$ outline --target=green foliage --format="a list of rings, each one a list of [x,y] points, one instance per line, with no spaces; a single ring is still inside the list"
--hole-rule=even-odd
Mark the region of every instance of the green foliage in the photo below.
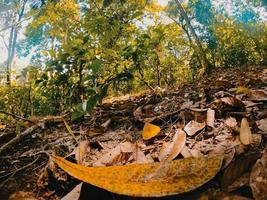
[[[22,72],[23,84],[0,88],[0,108],[23,116],[49,114],[56,114],[68,110],[72,111],[72,119],[74,120],[92,112],[94,107],[101,103],[104,97],[111,93],[122,94],[149,88],[153,90],[158,87],[171,87],[184,82],[196,80],[200,73],[203,61],[195,40],[176,6],[175,1],[170,1],[168,7],[164,9],[154,1],[140,0],[90,0],[86,1],[67,0],[47,1],[41,7],[33,6],[28,14],[33,16],[27,27],[24,38],[17,47],[19,55],[26,56],[34,51],[32,63],[34,67],[29,67]],[[219,9],[212,0],[189,0],[183,6],[199,38],[205,54],[214,67],[242,67],[267,63],[267,28],[266,24],[255,11],[257,7],[264,6],[263,1],[254,1],[255,5],[249,4],[244,1],[240,2],[236,0],[232,2],[234,8],[230,15],[223,4]],[[161,16],[168,15],[173,21],[169,22]]]

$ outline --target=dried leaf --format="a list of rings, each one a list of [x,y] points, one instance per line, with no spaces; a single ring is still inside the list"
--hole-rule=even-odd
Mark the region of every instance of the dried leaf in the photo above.
[[[266,118],[256,121],[256,123],[258,127],[263,133],[267,134],[267,118]]]
[[[128,142],[123,142],[125,143],[121,143],[118,145],[112,150],[106,154],[101,158],[94,163],[93,165],[96,166],[106,166],[118,164],[122,164],[122,163],[127,161],[129,158],[130,154],[134,151],[134,146],[132,143]],[[128,157],[126,157],[126,154],[128,154]]]
[[[254,101],[267,101],[267,92],[264,90],[252,90],[251,93],[250,99]]]
[[[237,122],[235,118],[231,117],[230,117],[226,119],[225,122],[226,125],[232,128],[237,126]]]
[[[6,125],[1,125],[0,123],[0,130],[2,130],[6,128]]]
[[[81,141],[80,143],[75,150],[75,159],[76,159],[78,164],[82,164],[83,162],[84,157],[86,153],[89,143],[88,141]]]
[[[207,120],[207,125],[213,128],[214,128],[215,114],[215,110],[209,109],[207,111],[207,118],[206,122]]]
[[[267,148],[265,148],[261,159],[259,159],[253,167],[252,170],[250,177],[250,186],[252,190],[253,196],[256,200],[266,200],[267,198],[267,157]]]
[[[150,162],[145,155],[141,150],[138,145],[139,144],[135,144],[135,145],[132,156],[129,159],[130,162],[133,163],[148,163]]]
[[[172,141],[164,143],[164,144],[159,153],[158,157],[160,161],[168,160],[168,161],[172,160],[176,157],[178,156],[178,155],[181,151],[185,145],[186,139],[186,133],[180,129],[177,129],[172,139]]]
[[[188,147],[185,145],[181,151],[181,154],[184,158],[188,158],[193,157]]]
[[[152,124],[150,123],[145,123],[143,130],[143,138],[144,140],[148,140],[156,136],[160,131],[160,127]]]
[[[244,174],[230,185],[229,187],[228,185],[227,191],[229,192],[239,189],[241,187],[249,184],[250,174],[249,172],[248,172]]]
[[[257,153],[253,153],[246,155],[242,155],[239,157],[226,168],[222,176],[221,185],[223,189],[227,189],[229,185],[230,185],[236,180],[240,177],[246,172],[250,169],[257,160],[259,156],[260,155],[256,152]]]
[[[203,129],[204,127],[205,129],[206,124],[205,122],[201,123],[196,122],[196,121],[193,120],[189,122],[184,128],[184,131],[188,134],[186,135],[192,136]]]
[[[246,118],[243,118],[241,122],[240,133],[240,140],[244,145],[248,145],[252,143],[252,136],[248,121]]]
[[[157,197],[178,194],[190,191],[199,187],[214,177],[220,169],[222,161],[221,157],[213,157],[191,158],[172,161],[169,162],[168,169],[166,175],[159,178],[158,179],[143,181],[143,179],[148,173],[152,173],[159,167],[160,163],[142,164],[135,164],[120,166],[98,167],[87,167],[75,164],[68,161],[63,158],[56,156],[52,156],[53,159],[61,168],[74,177],[82,181],[107,190],[111,192],[129,196],[146,197]]]
[[[63,197],[61,200],[79,200],[81,190],[82,184],[81,182],[80,184],[76,186],[73,190]]]

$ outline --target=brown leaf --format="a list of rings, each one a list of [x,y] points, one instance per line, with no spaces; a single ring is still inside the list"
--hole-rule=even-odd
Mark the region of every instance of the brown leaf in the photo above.
[[[71,191],[60,200],[79,200],[81,190],[82,184],[81,182],[79,185],[78,185]]]
[[[87,151],[87,150],[89,143],[88,141],[81,141],[77,147],[74,151],[75,151],[75,159],[76,159],[78,164],[82,164],[83,162],[84,157]]]
[[[184,131],[188,134],[186,135],[192,136],[198,132],[205,128],[206,124],[205,122],[201,123],[196,122],[196,121],[193,120],[189,122],[184,128]]]
[[[143,180],[149,173],[153,173],[158,169],[161,164],[160,163],[140,164],[135,164],[120,166],[98,167],[88,167],[72,163],[58,156],[51,156],[54,161],[65,171],[74,177],[82,181],[104,189],[111,192],[129,196],[144,197],[158,197],[183,193],[190,191],[199,187],[213,178],[217,173],[221,167],[222,159],[217,157],[210,157],[194,158],[182,159],[168,162],[165,172],[161,176],[157,176],[155,179],[151,179],[144,181]]]
[[[259,129],[265,134],[267,134],[267,118],[266,118],[256,121],[256,123]]]
[[[245,173],[239,178],[230,185],[228,186],[227,191],[230,192],[238,189],[241,188],[241,187],[249,184],[250,174],[250,172],[246,172],[248,173]]]
[[[186,133],[180,129],[176,130],[174,135],[172,139],[173,140],[169,142],[165,142],[162,147],[159,153],[158,157],[160,161],[168,160],[168,161],[172,160],[176,157],[178,156],[178,155],[181,151],[185,145],[186,139]]]
[[[240,140],[244,145],[248,145],[252,143],[252,136],[248,121],[246,118],[243,118],[241,122],[240,133]]]
[[[237,126],[237,122],[235,118],[231,117],[229,117],[225,120],[225,124],[230,127],[232,128]]]
[[[240,156],[226,168],[222,176],[221,183],[222,190],[223,189],[227,189],[229,185],[230,185],[236,180],[240,177],[246,172],[250,169],[257,160],[259,156],[259,153],[257,152],[253,153],[251,153],[246,155],[242,155]]]
[[[214,128],[215,114],[215,110],[209,109],[207,111],[207,117],[206,122],[207,120],[207,125],[213,128]]]
[[[129,159],[130,154],[134,151],[134,146],[132,143],[128,142],[123,142],[125,143],[121,143],[118,145],[112,150],[106,154],[101,158],[94,163],[93,166],[108,166],[117,164],[121,164]],[[128,153],[128,158],[127,156]]]
[[[251,93],[250,99],[254,101],[267,101],[267,92],[264,90],[252,90]]]
[[[252,170],[250,177],[250,186],[252,190],[253,196],[256,200],[266,200],[267,198],[267,148],[265,148],[261,159],[259,159],[253,167]]]
[[[134,148],[133,153],[129,159],[130,162],[133,163],[148,163],[150,162],[147,158],[143,152],[139,147],[137,143],[134,146]]]

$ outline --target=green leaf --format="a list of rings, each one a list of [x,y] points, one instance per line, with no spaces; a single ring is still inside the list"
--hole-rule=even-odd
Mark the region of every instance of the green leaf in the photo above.
[[[104,7],[108,7],[112,2],[112,0],[104,0],[103,3],[103,5]]]
[[[92,69],[93,74],[97,73],[99,70],[102,63],[102,60],[98,59],[94,59],[96,60],[93,60],[91,65],[90,66],[91,71]]]
[[[91,96],[87,102],[86,109],[87,112],[91,113],[93,109],[96,105],[99,99],[99,95],[95,95]]]
[[[78,141],[71,128],[65,120],[63,120],[66,128],[67,130],[70,134],[75,140],[78,144]]]

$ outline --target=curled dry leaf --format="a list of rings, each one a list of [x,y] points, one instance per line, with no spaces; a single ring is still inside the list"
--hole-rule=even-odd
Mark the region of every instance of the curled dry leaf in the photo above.
[[[256,121],[256,123],[259,129],[265,134],[267,134],[267,118],[266,118]]]
[[[207,117],[206,122],[207,120],[207,125],[213,128],[214,128],[215,114],[215,110],[209,109],[207,111]]]
[[[250,174],[250,172],[246,172],[248,173],[245,173],[239,178],[230,185],[228,186],[227,191],[229,192],[239,189],[241,187],[249,184]]]
[[[267,101],[267,92],[264,90],[252,90],[251,93],[250,99],[254,101]]]
[[[81,182],[80,184],[76,186],[73,190],[63,197],[61,200],[79,200],[81,190],[82,184]]]
[[[241,144],[248,145],[252,143],[252,136],[248,121],[246,118],[244,118],[241,120],[240,135],[240,141],[243,143]]]
[[[262,159],[259,159],[253,167],[252,170],[250,177],[250,186],[252,190],[253,196],[256,200],[266,200],[267,198],[267,148],[265,148],[265,149],[261,158]]]
[[[159,153],[158,157],[160,161],[168,160],[168,161],[172,160],[176,157],[178,156],[178,155],[181,151],[185,145],[186,139],[186,134],[183,130],[179,129],[177,130],[176,130],[174,135],[171,141],[163,143],[163,145]]]
[[[198,132],[205,128],[206,124],[205,122],[201,123],[199,123],[193,120],[192,120],[184,127],[184,131],[188,134],[186,135],[192,136]]]
[[[127,153],[129,157],[130,155],[134,150],[134,146],[132,143],[128,142],[123,142],[125,143],[121,143],[118,145],[112,150],[106,154],[101,158],[94,163],[93,165],[96,166],[106,166],[111,165],[120,164],[127,161],[130,158],[128,157],[127,159]]]
[[[76,159],[78,164],[82,164],[83,162],[84,157],[86,153],[89,143],[88,141],[81,141],[77,147],[74,151],[75,151],[75,159]]]
[[[130,162],[133,163],[148,163],[150,162],[143,152],[139,147],[137,143],[134,146],[134,148],[133,153],[129,159]]]
[[[229,117],[225,120],[225,124],[230,127],[232,128],[237,126],[237,122],[235,118],[231,117]]]
[[[55,156],[51,156],[52,158],[61,168],[72,176],[82,181],[107,190],[114,193],[131,196],[142,197],[157,197],[178,194],[190,191],[199,187],[213,178],[220,169],[222,161],[222,157],[210,157],[194,158],[182,159],[169,162],[165,175],[152,180],[143,181],[144,177],[158,169],[160,163],[139,164],[135,164],[120,166],[98,167],[88,167],[72,163],[61,157]]]
[[[160,131],[160,127],[152,124],[150,123],[145,123],[143,130],[143,131],[142,135],[144,140],[148,140],[156,136]]]
[[[222,189],[226,189],[226,191],[229,185],[230,185],[240,177],[252,167],[257,160],[259,156],[259,153],[257,152],[253,153],[251,153],[246,155],[242,155],[240,156],[226,168],[222,176],[221,183],[221,185]]]

